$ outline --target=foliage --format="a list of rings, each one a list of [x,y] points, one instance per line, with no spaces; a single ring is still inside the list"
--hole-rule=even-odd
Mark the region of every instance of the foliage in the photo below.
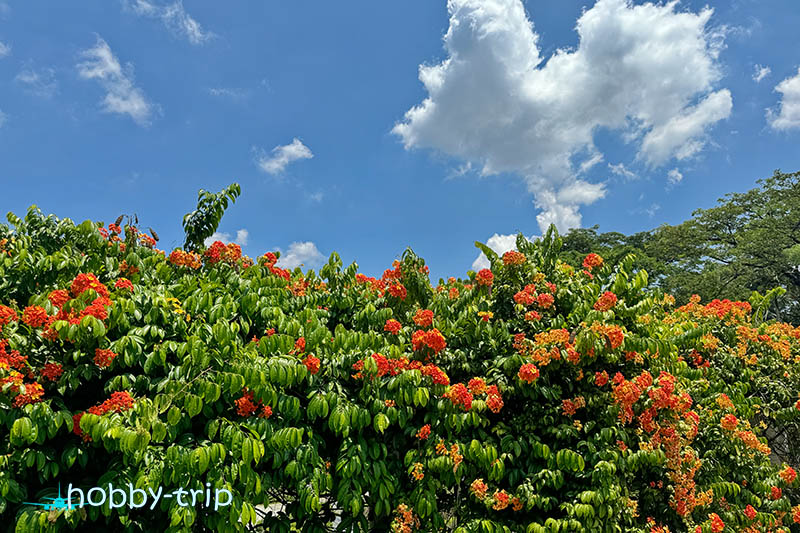
[[[704,531],[800,531],[800,483],[770,447],[794,458],[800,406],[800,329],[762,318],[771,293],[748,302],[713,301],[703,305],[696,298],[676,309],[673,298],[648,287],[648,277],[628,255],[613,263],[593,253],[583,258],[584,272],[558,260],[563,242],[553,228],[536,244],[519,239],[520,251],[490,257],[493,268],[431,287],[425,262],[409,250],[377,279],[366,276],[334,254],[320,272],[290,272],[275,266],[277,254],[268,253],[253,262],[234,244],[215,243],[204,252],[155,250],[155,242],[127,224],[124,236],[89,221],[79,225],[35,215],[0,230],[0,339],[0,509],[15,531],[292,531],[611,532]],[[232,491],[233,504],[220,510],[163,499],[155,509],[95,507],[46,511],[25,503],[56,495],[59,482],[88,488],[107,484],[169,490],[209,486]]]
[[[206,239],[212,236],[216,231],[223,215],[228,206],[229,199],[233,204],[241,193],[240,184],[234,183],[216,194],[201,189],[198,194],[198,203],[195,210],[185,215],[183,219],[183,227],[186,235],[184,245],[184,250],[196,252],[204,248]]]
[[[786,174],[776,170],[773,176],[758,181],[760,186],[744,193],[729,194],[714,207],[694,211],[692,218],[676,226],[664,225],[651,231],[628,236],[618,233],[597,233],[597,228],[571,230],[566,236],[562,259],[577,267],[583,254],[593,251],[614,262],[628,253],[636,253],[635,267],[647,270],[656,285],[676,297],[679,304],[687,303],[691,294],[698,294],[704,299],[747,299],[753,291],[765,292],[776,286],[786,288],[786,295],[774,301],[768,315],[800,326],[800,241],[800,172]]]

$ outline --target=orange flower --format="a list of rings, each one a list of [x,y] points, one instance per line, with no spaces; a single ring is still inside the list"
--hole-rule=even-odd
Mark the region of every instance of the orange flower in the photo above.
[[[40,327],[46,323],[48,319],[48,315],[46,310],[39,306],[29,306],[24,309],[22,317],[22,321],[29,326],[35,328]]]
[[[590,271],[595,268],[603,266],[603,258],[597,254],[593,253],[589,253],[585,258],[583,262],[583,268],[584,268]]]
[[[540,375],[539,370],[533,363],[528,363],[521,366],[518,372],[518,377],[522,380],[531,383],[537,379]]]
[[[480,478],[473,481],[470,486],[470,491],[475,495],[478,500],[482,500],[485,498],[486,492],[488,489],[487,485]]]
[[[314,356],[309,354],[308,356],[301,361],[307,368],[309,372],[313,375],[318,373],[320,369],[320,359]]]
[[[719,533],[723,531],[725,527],[725,525],[721,518],[715,513],[712,513],[708,515],[711,522],[711,531],[714,533]]]
[[[427,424],[420,428],[416,434],[416,437],[421,440],[425,440],[430,436],[431,430],[431,425]]]
[[[791,467],[787,465],[784,469],[780,471],[779,475],[784,481],[787,485],[791,485],[797,477],[795,470]]]
[[[617,296],[612,292],[606,290],[600,297],[594,305],[594,309],[600,311],[607,311],[616,305],[617,301]]]
[[[117,354],[110,350],[106,349],[99,349],[98,347],[95,351],[94,363],[100,368],[106,368],[110,366],[112,362],[117,356]]]
[[[413,318],[414,322],[421,327],[428,327],[432,325],[434,315],[432,310],[425,310],[419,309],[421,310],[417,310]]]
[[[476,280],[478,285],[491,286],[493,282],[494,276],[490,269],[481,269],[476,276]]]
[[[502,258],[505,265],[520,265],[525,263],[526,259],[525,255],[517,251],[509,251],[503,254]]]

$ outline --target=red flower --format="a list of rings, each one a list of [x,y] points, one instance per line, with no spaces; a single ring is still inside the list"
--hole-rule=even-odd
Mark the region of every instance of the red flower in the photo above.
[[[486,403],[488,408],[494,413],[499,413],[504,405],[502,398],[498,393],[488,393]],[[496,392],[496,386],[493,386]]]
[[[502,510],[508,507],[510,499],[509,495],[504,491],[496,491],[493,496],[494,502],[492,508],[496,510]]]
[[[39,306],[29,306],[24,309],[22,317],[22,321],[30,327],[37,328],[45,324],[49,318],[46,310]]]
[[[792,508],[792,517],[794,522],[798,524],[800,524],[800,505],[798,505]]]
[[[98,347],[95,351],[94,363],[100,368],[106,368],[110,366],[112,362],[117,356],[117,354],[110,350],[106,349],[99,349]]]
[[[401,300],[405,300],[407,294],[407,290],[402,284],[398,283],[393,283],[388,287],[388,291],[390,295]]]
[[[265,405],[264,407],[263,405],[262,411],[259,415],[259,417],[264,418],[269,418],[272,414],[272,410],[270,406],[269,405]]]
[[[491,270],[484,268],[479,271],[476,276],[476,280],[478,285],[491,286],[493,283],[494,276]]]
[[[80,273],[73,281],[70,288],[71,294],[75,297],[90,289],[94,290],[100,297],[109,297],[108,289],[98,280],[94,274],[90,273]]]
[[[394,319],[388,319],[385,324],[384,330],[393,334],[397,336],[402,328],[401,323]]]
[[[63,306],[70,298],[68,291],[61,289],[52,291],[49,295],[48,298],[52,305],[59,308]]]
[[[538,312],[534,311],[528,311],[524,316],[525,321],[531,321],[538,320],[542,317],[541,316]]]
[[[134,287],[131,281],[126,278],[121,278],[117,280],[115,284],[115,288],[120,289],[126,289],[132,292],[134,291]]]
[[[246,417],[250,416],[255,413],[257,409],[257,405],[253,401],[253,393],[249,391],[245,391],[243,396],[235,401],[237,408],[237,414],[240,416]]]
[[[294,347],[293,352],[301,353],[304,352],[306,346],[306,342],[304,337],[299,337],[295,343]]]
[[[420,428],[416,434],[416,437],[421,440],[426,440],[429,436],[431,432],[431,425],[427,424]]]
[[[739,423],[738,419],[735,415],[731,414],[726,414],[722,419],[720,425],[725,429],[731,431],[735,430]]]
[[[745,509],[744,512],[745,516],[750,520],[754,520],[757,514],[757,511],[752,507],[753,506],[748,504]]]
[[[412,347],[415,351],[420,349],[424,346],[431,348],[436,355],[446,347],[446,342],[443,336],[435,327],[434,329],[427,331],[419,330],[414,333],[412,337]]]
[[[86,412],[81,412],[73,415],[73,433],[78,436],[82,438],[85,442],[91,441],[91,437],[87,434],[84,434],[80,427],[80,421]]]
[[[17,312],[10,308],[4,305],[0,305],[0,327],[4,326],[10,322],[17,320]]]
[[[302,362],[307,368],[309,372],[313,375],[318,373],[320,369],[320,359],[312,355],[308,355]]]
[[[596,372],[595,377],[595,384],[599,386],[605,386],[609,381],[609,377],[606,371],[605,370],[601,372]]]
[[[537,379],[540,375],[539,370],[533,363],[528,363],[521,366],[518,372],[518,377],[522,380],[531,383]]]
[[[505,265],[520,265],[526,262],[526,258],[525,255],[517,251],[509,251],[503,254],[502,258]]]
[[[770,499],[774,501],[780,499],[782,496],[782,489],[776,486],[772,486],[770,492]]]
[[[597,267],[601,267],[603,264],[603,258],[597,254],[593,253],[589,253],[586,257],[583,262],[583,268],[590,270]]]
[[[275,334],[275,330],[274,328],[270,328],[265,331],[265,335],[269,337]]]
[[[781,477],[787,485],[791,485],[797,477],[796,471],[790,466],[787,466],[779,473]]]
[[[414,322],[421,327],[428,327],[432,325],[434,315],[432,310],[424,310],[420,309],[422,310],[417,310],[413,318]]]
[[[475,495],[478,500],[482,500],[485,498],[486,492],[488,489],[487,485],[484,483],[482,479],[476,479],[471,483],[470,487],[470,491]]]
[[[46,363],[43,367],[40,372],[42,376],[52,381],[57,381],[63,373],[63,368],[61,364],[55,363]]]
[[[471,409],[473,399],[472,395],[462,383],[458,383],[450,388],[449,392],[446,395],[451,401],[454,406],[460,405],[466,410]]]
[[[554,302],[554,298],[551,294],[543,293],[538,295],[537,300],[539,306],[546,309],[552,306]]]
[[[617,296],[612,292],[606,290],[600,297],[594,305],[594,309],[600,311],[607,311],[616,305],[617,301]]]
[[[712,513],[708,515],[711,522],[711,531],[714,533],[719,533],[723,531],[725,527],[725,525],[721,518],[715,513]]]
[[[475,377],[468,382],[468,387],[470,391],[474,394],[482,394],[486,389],[486,385],[485,381],[481,378]]]
[[[15,407],[21,407],[25,405],[39,402],[44,394],[44,388],[38,383],[28,383],[23,385],[25,390],[16,396],[12,405]]]

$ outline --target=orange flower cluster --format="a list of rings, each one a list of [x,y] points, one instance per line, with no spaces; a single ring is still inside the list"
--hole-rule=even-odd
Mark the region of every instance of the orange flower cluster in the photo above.
[[[470,491],[477,499],[482,501],[485,498],[488,487],[485,482],[484,484],[482,477],[473,481],[470,486]]]
[[[495,491],[492,498],[494,502],[492,508],[496,510],[502,510],[509,506],[510,500],[510,496],[503,490],[499,491]]]
[[[476,280],[478,285],[486,286],[490,286],[493,284],[494,276],[491,270],[484,268],[479,271],[476,276]]]
[[[579,396],[572,399],[568,399],[562,400],[562,410],[563,414],[570,417],[574,415],[579,408],[585,407],[586,404],[583,396]]]
[[[117,356],[117,354],[112,351],[108,349],[99,349],[98,347],[95,351],[94,361],[95,365],[102,369],[103,368],[108,368]]]
[[[4,305],[0,305],[0,327],[4,326],[13,321],[17,321],[18,316],[15,310],[11,308]]]
[[[236,400],[235,403],[237,407],[237,413],[239,416],[248,417],[259,411],[258,417],[263,418],[269,418],[272,414],[272,408],[268,405],[263,405],[260,400],[255,401],[253,392],[245,388],[243,391],[243,396]]]
[[[59,308],[63,306],[66,302],[70,300],[70,296],[69,292],[63,289],[58,289],[53,291],[49,294],[48,298],[52,305]]]
[[[80,427],[80,421],[87,412],[91,414],[101,416],[110,412],[120,412],[132,409],[135,402],[127,391],[112,393],[111,397],[100,404],[90,408],[85,412],[80,412],[73,415],[73,433],[87,442],[92,440],[90,436],[84,433]]]
[[[599,322],[594,322],[590,328],[592,331],[607,338],[611,349],[615,349],[621,346],[624,340],[624,333],[619,325],[606,325]]]
[[[420,522],[411,509],[405,504],[399,504],[395,511],[396,515],[391,524],[391,529],[392,533],[410,533],[420,527]]]
[[[595,384],[602,387],[606,385],[609,381],[609,377],[606,371],[604,370],[601,372],[596,372],[595,375]]]
[[[795,480],[797,476],[796,471],[791,467],[787,465],[785,468],[780,471],[779,475],[787,485],[791,485]]]
[[[747,302],[733,301],[726,299],[722,300],[716,299],[704,306],[699,305],[700,297],[695,294],[690,299],[689,303],[676,309],[675,312],[682,313],[687,313],[697,318],[704,317],[716,317],[720,319],[727,318],[733,321],[744,319],[751,311],[751,305]]]
[[[771,450],[768,445],[761,442],[755,434],[750,431],[736,431],[736,437],[740,439],[748,448],[754,449],[766,455],[771,455]]]
[[[174,249],[167,258],[169,262],[176,266],[184,266],[195,270],[200,268],[202,264],[201,258],[197,253],[191,252],[185,252],[179,249]]]
[[[47,323],[49,318],[46,310],[39,306],[28,306],[23,310],[22,322],[33,328],[38,328]]]
[[[449,378],[438,366],[431,364],[423,365],[422,361],[410,361],[408,358],[402,357],[394,359],[386,357],[379,353],[375,353],[371,356],[375,361],[378,367],[377,376],[379,378],[387,374],[394,376],[403,371],[410,370],[420,370],[423,376],[431,377],[434,384],[441,385],[449,385]],[[359,360],[351,366],[357,372],[351,376],[355,379],[359,379],[363,378],[364,360]]]
[[[421,481],[424,477],[424,466],[418,462],[413,465],[410,473],[413,479],[417,481]]]
[[[536,287],[534,284],[527,284],[523,290],[519,291],[515,294],[513,298],[516,303],[526,306],[531,305],[537,302],[537,298]]]
[[[463,456],[460,452],[459,446],[454,443],[448,448],[443,440],[440,439],[435,448],[438,455],[448,455],[454,464],[453,470],[454,474],[463,460]]]
[[[608,311],[616,305],[618,300],[616,295],[613,292],[607,291],[602,294],[594,305],[593,308],[598,311]]]
[[[525,255],[517,251],[513,251],[504,252],[502,259],[505,265],[520,265],[525,263],[526,259]]]
[[[461,406],[467,411],[471,409],[473,400],[473,396],[465,386],[463,383],[457,383],[451,387],[445,394],[444,397],[450,399],[450,400],[454,406]]]
[[[471,392],[476,395],[483,394],[481,393],[485,392],[487,387],[485,382],[482,378],[474,377],[468,382],[467,386],[470,391]]]
[[[13,407],[21,407],[25,405],[40,402],[44,394],[44,389],[40,384],[36,382],[25,384],[21,384],[21,375],[20,380],[21,387],[18,388],[19,394],[14,398]]]
[[[734,431],[738,425],[739,421],[735,415],[731,414],[726,414],[728,415],[723,416],[720,424],[723,429],[730,431]]]
[[[388,291],[391,296],[398,299],[403,300],[407,297],[407,291],[404,285],[400,283],[393,283],[388,286]]]
[[[600,268],[603,264],[603,258],[595,253],[589,253],[585,258],[583,262],[583,268],[584,268],[590,271],[595,268]]]
[[[414,333],[412,337],[412,346],[415,351],[419,350],[426,346],[432,350],[436,355],[446,347],[446,342],[444,336],[440,333],[438,329],[435,328],[428,331],[419,330]]]
[[[314,375],[318,373],[320,369],[320,359],[310,354],[301,361],[307,368],[310,374]]]
[[[735,410],[734,404],[727,394],[722,393],[717,399],[716,403],[721,409],[726,410]]]
[[[417,310],[413,318],[413,320],[418,326],[423,327],[430,327],[433,322],[434,315],[433,311],[425,309],[426,310],[421,309]]]
[[[402,328],[402,324],[398,321],[394,319],[388,319],[384,326],[384,330],[397,336]]]
[[[530,383],[534,382],[539,377],[540,373],[538,368],[534,364],[530,363],[526,363],[521,366],[518,372],[518,377],[523,381]]]
[[[64,372],[62,365],[57,363],[46,363],[40,371],[40,374],[45,378],[51,381],[57,381]]]
[[[203,254],[204,257],[209,264],[215,264],[221,262],[225,262],[232,265],[237,263],[242,256],[241,252],[241,248],[238,244],[232,243],[227,244],[227,245],[220,241],[214,241],[211,245]]]
[[[134,287],[131,281],[126,278],[119,278],[115,283],[114,287],[118,289],[125,289],[131,292],[134,292]]]
[[[108,289],[91,273],[79,273],[73,281],[70,288],[73,297],[76,297],[90,289],[94,290],[100,297],[108,297],[109,295]]]
[[[795,523],[800,524],[800,505],[798,505],[792,508],[792,518]]]
[[[420,440],[425,440],[429,437],[431,432],[431,428],[430,424],[426,424],[421,428],[419,429],[415,436]]]

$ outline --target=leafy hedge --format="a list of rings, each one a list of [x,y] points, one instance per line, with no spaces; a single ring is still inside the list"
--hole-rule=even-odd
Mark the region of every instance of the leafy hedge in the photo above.
[[[9,214],[10,225],[0,227],[0,512],[16,531],[455,531],[459,532],[628,531],[800,531],[800,480],[781,458],[794,457],[800,413],[800,329],[760,318],[770,298],[755,294],[751,302],[696,302],[675,309],[673,298],[648,289],[646,272],[631,272],[631,256],[612,266],[590,253],[579,271],[556,260],[561,241],[553,230],[535,244],[519,238],[518,250],[499,257],[484,246],[493,268],[431,286],[424,261],[408,250],[378,280],[358,273],[356,264],[345,268],[335,252],[318,273],[281,270],[273,253],[249,261],[237,246],[218,243],[194,252],[156,250],[156,241],[131,225],[63,221],[32,208],[24,220]],[[185,506],[163,498],[156,509],[93,507],[52,511],[24,503],[55,497],[59,486],[102,487],[110,482],[116,486],[229,489],[234,499],[228,507]]]

